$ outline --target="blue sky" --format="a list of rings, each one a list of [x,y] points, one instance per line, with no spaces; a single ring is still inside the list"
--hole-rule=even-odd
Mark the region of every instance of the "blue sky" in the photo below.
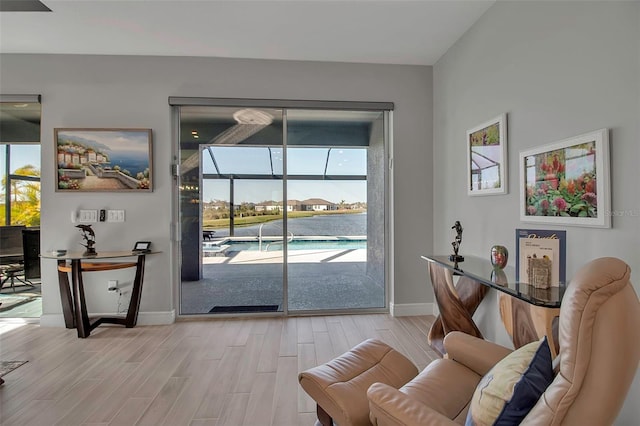
[[[38,169],[40,169],[40,145],[26,144],[12,144],[11,153],[11,164],[10,171],[13,172],[17,169],[28,164],[35,166]],[[5,165],[6,161],[5,152],[6,152],[5,147],[7,145],[2,145],[2,149],[0,149],[0,170],[2,175],[5,176]]]

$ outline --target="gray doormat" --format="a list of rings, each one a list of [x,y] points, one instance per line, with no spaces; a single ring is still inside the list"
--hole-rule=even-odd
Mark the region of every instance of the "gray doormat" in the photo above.
[[[263,312],[278,312],[278,305],[237,305],[235,306],[215,306],[208,312],[213,313],[240,313]]]

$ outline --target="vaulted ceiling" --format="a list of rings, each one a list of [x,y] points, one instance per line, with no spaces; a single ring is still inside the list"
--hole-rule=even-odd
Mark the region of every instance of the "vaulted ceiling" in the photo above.
[[[495,2],[480,0],[385,0],[289,0],[283,1],[261,0],[197,0],[62,0],[20,1],[0,0],[0,53],[13,53],[190,56],[397,64],[433,65],[446,51]],[[16,4],[24,7],[28,2],[45,4],[51,12],[10,11]]]

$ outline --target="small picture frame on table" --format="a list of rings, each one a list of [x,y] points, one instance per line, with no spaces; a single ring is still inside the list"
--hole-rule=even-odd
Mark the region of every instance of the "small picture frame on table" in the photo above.
[[[140,241],[135,243],[134,248],[133,247],[132,252],[150,252],[151,242],[145,241]]]

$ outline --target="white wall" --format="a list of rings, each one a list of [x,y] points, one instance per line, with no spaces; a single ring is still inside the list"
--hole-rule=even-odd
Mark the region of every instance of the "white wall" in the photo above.
[[[26,55],[6,54],[0,56],[0,92],[4,94],[42,94],[42,249],[79,248],[80,235],[70,222],[70,211],[81,208],[126,209],[125,224],[99,223],[94,226],[97,236],[97,250],[128,248],[137,240],[149,240],[162,254],[149,256],[141,305],[141,320],[156,312],[164,319],[178,304],[172,297],[170,239],[171,179],[169,169],[172,156],[169,96],[362,101],[390,101],[395,103],[395,198],[398,208],[395,213],[396,233],[395,275],[396,289],[391,299],[398,304],[428,300],[429,293],[420,254],[431,251],[432,231],[431,153],[432,147],[432,67],[199,58],[61,55]],[[152,128],[154,133],[154,192],[146,194],[116,193],[55,193],[54,188],[54,151],[53,130],[57,127],[123,127]],[[54,260],[43,263],[43,298],[44,318],[60,318],[61,311]],[[107,285],[103,274],[95,274],[87,284],[89,309],[95,312],[114,312],[118,297],[106,292]],[[127,272],[121,272],[121,279],[130,281]]]
[[[624,260],[631,266],[636,292],[640,287],[640,193],[638,189],[640,152],[640,2],[497,2],[434,66],[434,176],[446,176],[434,186],[434,251],[449,252],[452,238],[451,225],[455,219],[460,219],[465,229],[461,253],[488,256],[491,245],[503,244],[515,255],[515,228],[567,229],[567,278],[571,277],[582,264],[597,257],[614,256]],[[610,230],[575,227],[538,226],[519,222],[518,152],[594,130],[610,128],[612,209],[616,213]],[[504,112],[508,113],[509,193],[502,196],[470,197],[466,195],[466,178],[465,131]],[[640,416],[640,379],[636,374],[636,379],[617,424],[636,424]],[[494,297],[490,297],[475,316],[492,337],[504,340],[506,333],[490,328],[497,309]]]

